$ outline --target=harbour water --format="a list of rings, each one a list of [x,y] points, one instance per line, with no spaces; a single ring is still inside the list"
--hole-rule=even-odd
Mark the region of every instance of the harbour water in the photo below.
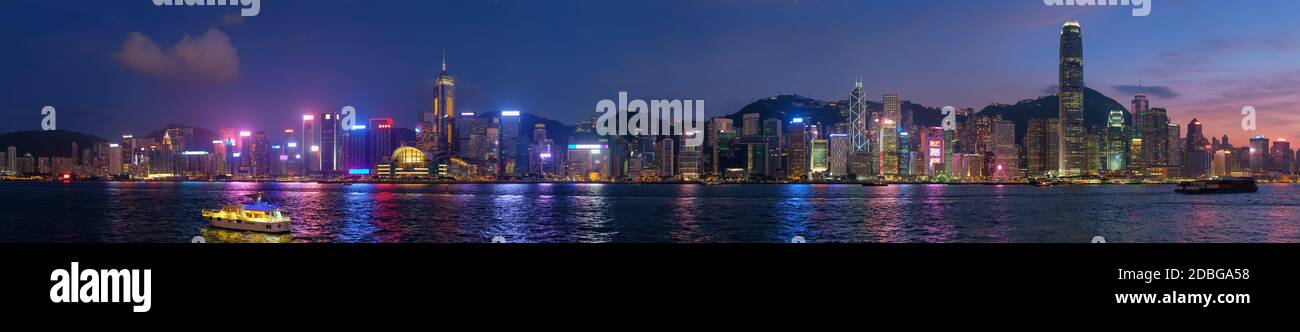
[[[498,236],[508,242],[572,242],[657,243],[705,242],[780,243],[798,236],[809,242],[913,242],[1080,243],[1102,235],[1109,243],[1124,242],[1300,242],[1300,184],[1262,185],[1259,193],[1228,195],[1176,195],[1171,185],[1129,186],[1086,186],[896,185],[885,187],[850,185],[738,185],[564,184],[336,184],[290,183],[0,182],[0,242],[103,242],[120,243],[189,242],[196,236],[228,242],[488,242]],[[294,219],[292,235],[274,237],[208,229],[199,211],[242,202],[245,195],[261,191]]]

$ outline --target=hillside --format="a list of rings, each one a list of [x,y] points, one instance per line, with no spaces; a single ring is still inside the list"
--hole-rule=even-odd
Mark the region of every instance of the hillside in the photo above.
[[[106,141],[95,136],[82,133],[60,130],[52,131],[28,131],[0,134],[0,151],[7,151],[8,146],[15,146],[19,155],[30,154],[41,157],[72,157],[72,143],[76,141],[79,149],[91,148],[94,143]]]
[[[1004,119],[1015,122],[1017,126],[1017,141],[1023,140],[1027,127],[1028,120],[1036,118],[1057,118],[1059,113],[1059,98],[1053,95],[1019,102],[1013,105],[996,104],[985,107],[979,114],[1002,115]],[[1131,123],[1131,115],[1124,105],[1088,87],[1085,91],[1084,125],[1089,128],[1104,127],[1112,110],[1124,110],[1126,123]]]
[[[796,95],[782,95],[758,100],[725,117],[732,119],[737,127],[742,126],[743,114],[754,113],[760,114],[760,121],[772,118],[787,120],[801,116],[807,123],[821,123],[826,125],[846,121],[840,111],[847,107],[847,101],[826,102]],[[1038,118],[1056,118],[1058,114],[1059,97],[1053,95],[1022,101],[1013,105],[995,104],[986,107],[978,114],[1002,115],[1004,119],[1017,123],[1017,141],[1023,140],[1029,119]],[[1101,127],[1105,126],[1111,110],[1124,110],[1126,121],[1132,120],[1128,110],[1119,102],[1092,89],[1085,89],[1085,127]],[[943,117],[940,107],[927,106],[904,101],[902,107],[905,112],[912,112],[914,124],[924,126],[940,126]],[[883,106],[881,102],[869,101],[867,107],[869,112],[883,112]]]

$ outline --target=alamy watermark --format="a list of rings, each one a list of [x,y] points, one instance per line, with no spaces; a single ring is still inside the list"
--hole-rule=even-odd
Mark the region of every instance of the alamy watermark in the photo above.
[[[630,135],[635,136],[648,135],[652,136],[665,135],[685,136],[684,145],[688,147],[697,147],[702,145],[704,128],[704,100],[652,100],[648,102],[640,99],[628,100],[628,92],[619,92],[618,102],[607,99],[599,101],[596,105],[596,112],[601,114],[596,121],[595,126],[598,135],[612,135],[617,136]]]
[[[1256,109],[1252,106],[1246,106],[1241,110],[1241,114],[1246,116],[1242,118],[1241,127],[1243,131],[1253,131],[1257,130],[1256,113]]]
[[[1129,6],[1133,7],[1132,12],[1132,16],[1137,16],[1142,17],[1150,15],[1152,8],[1152,0],[1043,0],[1043,3],[1048,6]]]
[[[42,108],[41,113],[44,116],[40,122],[42,130],[47,131],[52,131],[57,129],[57,122],[56,111],[55,107],[51,106],[46,106]]]
[[[260,0],[151,0],[155,6],[233,6],[240,7],[240,15],[246,17],[257,16],[260,12]]]

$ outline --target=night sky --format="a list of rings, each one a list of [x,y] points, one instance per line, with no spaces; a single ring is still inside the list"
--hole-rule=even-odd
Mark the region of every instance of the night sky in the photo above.
[[[1240,109],[1249,104],[1259,109],[1260,131],[1271,138],[1300,136],[1300,0],[1154,0],[1150,17],[1133,17],[1127,7],[1048,7],[1040,0],[942,1],[820,1],[816,0],[650,1],[465,0],[461,1],[317,1],[263,0],[260,16],[242,18],[235,7],[155,7],[150,0],[80,1],[0,1],[0,87],[0,132],[38,130],[41,106],[57,106],[60,128],[111,137],[126,133],[146,133],[172,123],[208,128],[227,127],[268,130],[297,126],[303,112],[336,111],[347,104],[358,108],[362,117],[390,116],[402,127],[411,127],[417,111],[430,108],[433,83],[445,48],[450,72],[457,77],[458,111],[522,110],[569,123],[592,116],[595,103],[628,90],[634,98],[705,99],[709,115],[732,113],[755,99],[778,94],[798,94],[825,100],[846,99],[856,77],[862,77],[871,100],[889,92],[928,106],[981,107],[1045,95],[1057,79],[1057,40],[1062,21],[1070,17],[1083,21],[1086,84],[1127,105],[1141,83],[1156,107],[1168,107],[1174,121],[1184,126],[1194,116],[1206,123],[1207,135],[1229,134],[1239,146],[1251,135],[1240,129]]]

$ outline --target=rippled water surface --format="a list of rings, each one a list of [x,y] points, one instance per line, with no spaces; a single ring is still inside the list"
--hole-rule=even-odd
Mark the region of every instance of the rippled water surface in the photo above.
[[[268,200],[278,204],[295,220],[292,234],[271,240],[303,242],[486,242],[498,235],[510,242],[786,242],[799,235],[811,242],[1086,242],[1098,234],[1111,242],[1300,242],[1300,185],[1264,185],[1258,194],[1188,196],[1173,193],[1173,186],[1060,186],[1056,187],[907,185],[868,187],[852,185],[725,185],[719,186],[608,184],[457,184],[435,185],[267,183],[115,183],[103,182],[53,183],[5,182],[0,183],[0,242],[187,242],[197,235],[212,236],[199,212],[243,201],[243,195],[263,190]],[[260,241],[261,234],[222,233],[216,237]]]

